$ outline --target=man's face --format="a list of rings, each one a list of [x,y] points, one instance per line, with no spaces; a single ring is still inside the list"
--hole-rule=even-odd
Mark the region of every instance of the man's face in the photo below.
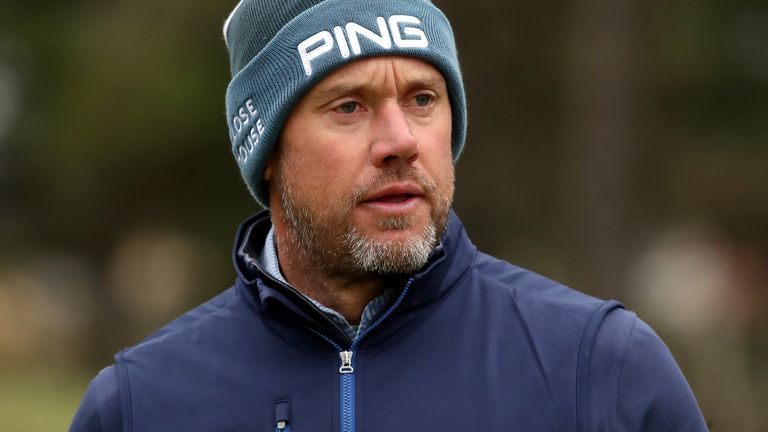
[[[264,178],[270,181],[270,204],[278,231],[278,240],[284,237],[320,270],[331,274],[357,276],[413,272],[423,266],[445,227],[454,189],[454,174],[451,156],[451,111],[446,84],[441,74],[432,66],[420,60],[402,57],[377,57],[354,62],[336,71],[317,84],[298,104],[287,121],[276,152],[268,164]],[[281,221],[285,222],[284,233],[280,233]]]

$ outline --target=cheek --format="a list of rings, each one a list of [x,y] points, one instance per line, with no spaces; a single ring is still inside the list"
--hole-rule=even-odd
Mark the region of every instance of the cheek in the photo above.
[[[444,164],[439,173],[439,177],[437,180],[438,187],[443,195],[451,201],[453,200],[454,188],[454,166],[449,156],[446,164]]]
[[[305,147],[300,149],[294,149],[295,165],[296,170],[295,177],[302,183],[301,187],[316,200],[337,200],[339,195],[348,190],[355,182],[354,173],[359,171],[360,162],[351,151],[345,149],[352,149],[354,144],[345,141],[337,137],[326,136],[316,137],[311,140],[304,140]]]
[[[420,133],[420,157],[428,161],[437,168],[444,169],[452,166],[451,135],[450,123],[443,127],[437,126],[424,129]]]
[[[448,198],[452,198],[454,187],[454,167],[452,157],[451,144],[450,123],[445,127],[432,129],[428,134],[427,140],[423,142],[421,157],[423,165],[436,183],[442,193]]]

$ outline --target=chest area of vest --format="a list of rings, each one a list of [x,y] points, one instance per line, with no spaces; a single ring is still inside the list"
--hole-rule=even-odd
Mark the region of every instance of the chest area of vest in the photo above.
[[[359,348],[353,351],[342,347],[330,347],[324,352],[295,349],[269,350],[219,363],[215,366],[182,361],[163,375],[144,380],[137,376],[133,381],[131,416],[135,431],[259,431],[298,432],[306,431],[377,432],[406,430],[449,431],[485,430],[492,431],[574,431],[575,407],[568,377],[543,372],[535,356],[522,344],[517,348],[498,346],[499,341],[458,339],[449,335],[434,335],[430,340],[391,341],[373,349]]]

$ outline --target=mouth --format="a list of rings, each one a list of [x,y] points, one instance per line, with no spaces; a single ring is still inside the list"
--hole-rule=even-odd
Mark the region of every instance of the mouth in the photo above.
[[[397,204],[405,202],[411,199],[416,197],[418,195],[408,194],[393,194],[389,195],[385,195],[378,198],[371,200],[367,200],[363,202],[377,202],[389,204]]]
[[[424,192],[417,184],[408,182],[401,182],[387,185],[377,189],[364,197],[360,202],[361,206],[382,214],[394,216],[400,214],[409,213],[415,210],[424,199]]]
[[[421,189],[418,185],[411,183],[398,183],[385,186],[374,191],[362,199],[361,203],[400,204],[423,197],[423,193]]]

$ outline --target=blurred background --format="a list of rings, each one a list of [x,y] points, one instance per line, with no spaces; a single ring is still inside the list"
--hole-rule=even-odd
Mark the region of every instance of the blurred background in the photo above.
[[[768,2],[761,0],[577,0],[550,2],[437,0],[454,25],[465,77],[470,119],[468,143],[457,168],[456,208],[479,248],[590,293],[623,301],[656,329],[678,359],[714,431],[768,431],[768,195]],[[224,94],[230,75],[220,26],[237,1],[71,0],[67,2],[0,0],[0,431],[65,431],[90,378],[120,349],[233,283],[230,246],[239,221],[259,209],[242,183],[231,156],[224,115]]]

